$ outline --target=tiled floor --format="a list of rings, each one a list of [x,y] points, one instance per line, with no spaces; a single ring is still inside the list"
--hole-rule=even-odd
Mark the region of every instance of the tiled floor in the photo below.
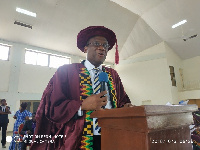
[[[1,142],[0,145],[0,150],[8,150],[10,143],[8,142],[6,142],[6,148],[2,148]],[[12,132],[7,132],[7,135],[5,136],[12,136]],[[0,130],[0,142],[2,138],[2,132]]]

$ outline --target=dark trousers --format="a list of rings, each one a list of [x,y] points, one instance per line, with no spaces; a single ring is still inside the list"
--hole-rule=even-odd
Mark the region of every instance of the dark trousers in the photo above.
[[[7,127],[7,123],[0,123],[0,127],[2,130],[2,140],[1,141],[3,147],[6,143],[6,133]]]
[[[21,144],[21,150],[26,150],[26,143],[23,141]]]
[[[94,135],[93,138],[93,146],[94,150],[101,150],[101,136],[99,135]]]
[[[22,144],[21,142],[21,150],[26,150],[27,145],[30,145],[32,143],[29,141],[33,140],[30,138],[25,138],[25,140],[23,140]]]
[[[26,145],[27,147],[28,143],[25,143],[24,140],[21,144],[21,150],[26,150]]]

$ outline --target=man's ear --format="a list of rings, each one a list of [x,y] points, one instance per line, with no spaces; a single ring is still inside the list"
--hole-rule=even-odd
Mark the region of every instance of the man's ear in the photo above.
[[[87,53],[87,46],[85,46],[84,49],[84,53]]]

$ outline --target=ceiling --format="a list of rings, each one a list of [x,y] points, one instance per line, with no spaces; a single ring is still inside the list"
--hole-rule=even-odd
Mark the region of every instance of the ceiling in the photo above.
[[[49,49],[85,57],[84,53],[80,52],[76,45],[76,37],[79,31],[88,26],[99,25],[107,27],[113,30],[116,34],[118,42],[120,54],[120,59],[126,59],[133,55],[138,53],[163,41],[164,41],[183,59],[191,58],[200,55],[200,44],[199,40],[200,36],[183,42],[183,38],[187,38],[195,34],[200,34],[200,19],[197,18],[200,13],[200,0],[122,0],[43,0],[0,0],[0,39],[27,44],[30,45]],[[37,17],[35,18],[21,14],[15,11],[16,7],[19,7],[37,13]],[[31,29],[13,24],[16,20],[33,26],[33,28]],[[171,28],[172,25],[184,19],[188,20],[187,23],[174,29]],[[114,57],[115,50],[109,52],[106,61],[110,62],[114,62]]]

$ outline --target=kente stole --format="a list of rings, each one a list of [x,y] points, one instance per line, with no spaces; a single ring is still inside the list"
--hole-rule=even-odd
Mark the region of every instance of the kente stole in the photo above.
[[[84,127],[82,137],[80,149],[83,150],[93,150],[93,118],[90,118],[90,114],[94,111],[86,111],[85,119],[84,123]],[[80,82],[80,100],[84,100],[85,99],[89,96],[93,94],[93,91],[91,79],[89,71],[85,68],[80,68],[80,74],[79,72]],[[107,86],[108,84],[109,96],[110,94],[110,99],[112,106],[112,108],[116,108],[117,107],[117,103],[116,90],[114,84],[113,79],[110,72],[106,71],[104,67],[102,70],[108,74],[108,78],[109,80]]]

